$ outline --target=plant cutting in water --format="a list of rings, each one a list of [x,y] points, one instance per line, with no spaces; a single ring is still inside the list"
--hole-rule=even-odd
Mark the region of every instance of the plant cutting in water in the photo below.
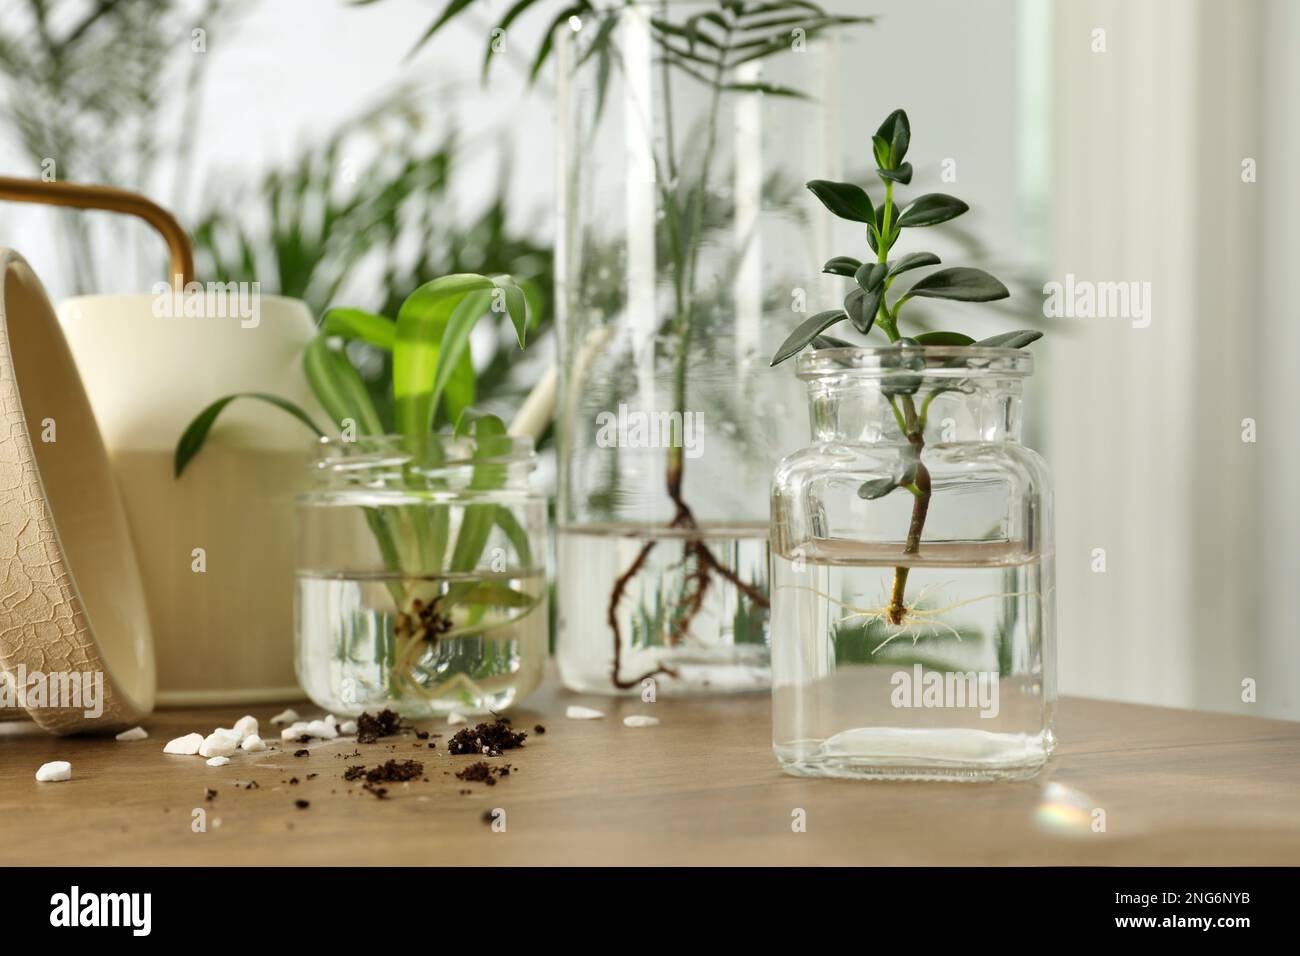
[[[673,647],[687,639],[710,591],[729,586],[738,591],[736,605],[768,609],[767,589],[743,579],[709,543],[705,523],[686,496],[683,423],[690,412],[692,357],[699,356],[710,333],[706,325],[716,299],[715,280],[700,263],[709,232],[728,219],[715,182],[720,164],[719,131],[728,97],[747,94],[803,99],[804,93],[738,71],[840,28],[872,22],[872,17],[836,14],[809,0],[722,1],[691,4],[614,2],[601,3],[579,0],[560,9],[543,33],[543,40],[531,61],[530,77],[535,79],[552,53],[556,30],[576,29],[574,68],[591,62],[596,68],[595,115],[599,119],[612,73],[623,70],[618,27],[630,9],[648,12],[644,22],[654,53],[654,67],[664,133],[652,142],[657,208],[657,265],[671,292],[671,307],[660,319],[653,340],[665,343],[670,358],[668,416],[673,425],[664,460],[663,488],[672,509],[662,525],[681,549],[680,581],[660,606],[646,635],[662,633],[665,643]],[[661,662],[640,674],[622,674],[623,636],[619,608],[639,577],[652,568],[651,553],[671,545],[652,535],[614,576],[605,614],[614,645],[609,679],[616,688],[631,688],[656,675],[678,676],[673,668]],[[674,111],[673,80],[705,88],[708,100],[699,129],[682,129]],[[541,0],[521,0],[510,6],[488,41],[484,62],[485,72],[501,47],[497,39]],[[468,0],[451,0],[425,34],[426,40],[473,3]]]
[[[523,572],[534,571],[527,533],[510,509],[490,501],[457,505],[443,502],[453,489],[442,472],[449,442],[472,439],[470,491],[481,495],[504,486],[511,438],[499,417],[474,411],[475,375],[468,348],[471,332],[482,318],[505,314],[522,349],[533,317],[530,296],[511,277],[456,273],[423,284],[402,303],[395,320],[355,308],[328,310],[304,357],[304,372],[316,397],[340,431],[343,445],[385,435],[400,470],[395,490],[408,492],[402,503],[364,505],[365,522],[384,564],[383,584],[392,600],[391,631],[378,644],[377,661],[386,671],[390,697],[409,693],[425,698],[473,691],[472,680],[461,672],[444,681],[430,680],[422,661],[435,647],[509,628],[536,610],[540,597],[510,583],[510,575],[480,573],[481,558],[494,530],[508,539]],[[243,393],[218,398],[197,415],[177,441],[174,468],[177,479],[200,450],[219,415],[235,398],[254,398],[290,413],[323,439],[326,434],[305,410],[273,394]],[[392,353],[393,422],[379,415],[344,347],[353,339]],[[456,423],[451,437],[433,433],[438,420]],[[461,517],[457,526],[452,517],[456,506]]]
[[[905,467],[899,476],[866,481],[857,492],[862,499],[879,499],[901,488],[914,497],[903,553],[918,554],[932,494],[930,473],[922,461],[928,415],[933,400],[943,392],[962,388],[960,383],[942,384],[920,395],[925,359],[916,350],[925,346],[1022,348],[1043,335],[1031,329],[1005,333],[978,341],[957,331],[930,331],[907,337],[898,330],[902,306],[916,297],[983,303],[1009,297],[1006,285],[985,271],[969,267],[950,267],[928,273],[890,300],[895,280],[909,272],[941,264],[937,254],[921,251],[889,258],[904,229],[928,227],[953,220],[970,209],[965,202],[944,193],[927,193],[905,203],[894,198],[895,185],[910,185],[914,168],[906,160],[911,138],[910,121],[902,109],[890,113],[872,138],[876,172],[883,185],[884,197],[877,207],[863,188],[853,183],[812,180],[806,185],[829,211],[841,219],[866,224],[866,242],[875,258],[834,257],[825,264],[823,272],[852,278],[856,286],[845,296],[843,308],[816,313],[800,324],[777,350],[770,364],[776,366],[811,345],[814,349],[848,347],[853,344],[825,334],[829,328],[847,320],[862,335],[877,327],[897,351],[888,361],[895,371],[882,380],[881,391],[890,404],[900,435],[906,440]],[[935,612],[920,609],[920,598],[908,604],[905,593],[910,567],[896,566],[888,601],[878,611],[889,624],[900,627],[935,626]],[[854,608],[859,614],[875,613]]]

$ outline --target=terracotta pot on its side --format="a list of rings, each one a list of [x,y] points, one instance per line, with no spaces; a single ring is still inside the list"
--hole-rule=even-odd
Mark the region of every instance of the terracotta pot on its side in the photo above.
[[[154,701],[154,662],[144,596],[125,517],[97,426],[67,345],[39,280],[18,253],[0,248],[0,475],[0,666],[9,676],[0,721],[26,716],[55,733],[117,729],[131,724],[152,709]]]

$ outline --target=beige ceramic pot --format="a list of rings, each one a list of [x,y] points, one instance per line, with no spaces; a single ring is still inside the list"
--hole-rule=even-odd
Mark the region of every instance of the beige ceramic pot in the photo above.
[[[161,704],[252,703],[301,696],[295,675],[292,613],[294,577],[293,497],[305,473],[314,437],[299,421],[260,401],[235,401],[223,411],[206,444],[179,479],[173,476],[173,453],[180,434],[197,413],[214,400],[235,392],[270,392],[301,405],[321,424],[329,420],[312,397],[302,370],[302,355],[316,328],[303,302],[244,290],[219,309],[189,310],[152,294],[73,297],[60,305],[59,315],[95,412],[122,492],[145,585],[158,659],[159,700]]]
[[[58,733],[121,728],[152,709],[155,693],[155,668],[146,603],[125,517],[101,438],[71,355],[40,282],[17,253],[0,248],[0,488],[0,665],[8,675],[2,719],[26,713],[45,729]]]

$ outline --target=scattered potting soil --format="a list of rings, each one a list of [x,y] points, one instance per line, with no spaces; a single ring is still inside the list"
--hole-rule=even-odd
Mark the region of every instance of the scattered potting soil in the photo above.
[[[306,809],[310,806],[310,801],[303,799],[299,799],[294,802],[296,807],[301,810]]]
[[[357,719],[357,741],[362,744],[373,743],[382,738],[397,734],[401,728],[401,720],[400,715],[386,708],[377,715],[373,715],[363,712]]]
[[[305,748],[296,750],[293,754],[294,757],[304,757],[309,755],[309,750]]]
[[[537,724],[534,728],[534,732],[539,735],[542,735],[546,733],[546,729],[543,725]]]
[[[456,777],[467,782],[481,782],[493,787],[497,783],[497,778],[508,776],[512,767],[508,764],[498,767],[494,767],[486,761],[478,761],[467,766],[456,773]]]
[[[414,760],[399,761],[390,759],[386,762],[368,770],[362,765],[349,766],[343,775],[345,780],[352,781],[363,779],[369,784],[393,782],[405,782],[422,777],[424,770],[423,764]]]
[[[517,732],[511,729],[508,719],[499,718],[491,724],[481,723],[472,728],[464,728],[451,737],[447,745],[449,753],[453,755],[474,754],[484,754],[490,756],[499,756],[502,751],[523,747],[527,732]]]

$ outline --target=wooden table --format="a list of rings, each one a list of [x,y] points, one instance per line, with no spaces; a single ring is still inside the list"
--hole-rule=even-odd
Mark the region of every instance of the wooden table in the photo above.
[[[202,758],[162,754],[168,738],[233,724],[241,708],[162,711],[146,723],[151,738],[131,744],[93,738],[57,739],[10,725],[0,735],[0,863],[9,864],[822,864],[1300,864],[1300,724],[1073,698],[1059,706],[1059,751],[1040,778],[1013,784],[882,783],[800,779],[780,774],[770,752],[769,701],[765,695],[716,700],[661,700],[655,704],[578,696],[550,686],[513,715],[517,728],[547,727],[501,758],[518,768],[495,786],[462,782],[447,772],[473,760],[446,754],[446,724],[423,726],[444,734],[433,751],[410,735],[360,747],[362,758],[344,758],[358,749],[353,739],[290,745],[276,753],[237,755],[226,768],[208,768]],[[423,760],[428,781],[388,785],[388,799],[378,799],[340,777],[349,764],[374,765],[390,757]],[[42,761],[70,760],[72,781],[40,785],[32,776]],[[567,720],[562,713],[573,702],[607,711],[603,720]],[[628,729],[619,719],[630,712],[660,716],[657,728]],[[496,832],[483,816],[497,807],[505,811],[505,832]],[[280,706],[252,709],[269,734],[267,720]],[[806,833],[792,831],[797,809],[806,814]],[[194,833],[195,810],[206,814],[206,830]],[[1105,832],[1094,831],[1097,809],[1104,811]],[[299,703],[304,718],[319,711]]]

